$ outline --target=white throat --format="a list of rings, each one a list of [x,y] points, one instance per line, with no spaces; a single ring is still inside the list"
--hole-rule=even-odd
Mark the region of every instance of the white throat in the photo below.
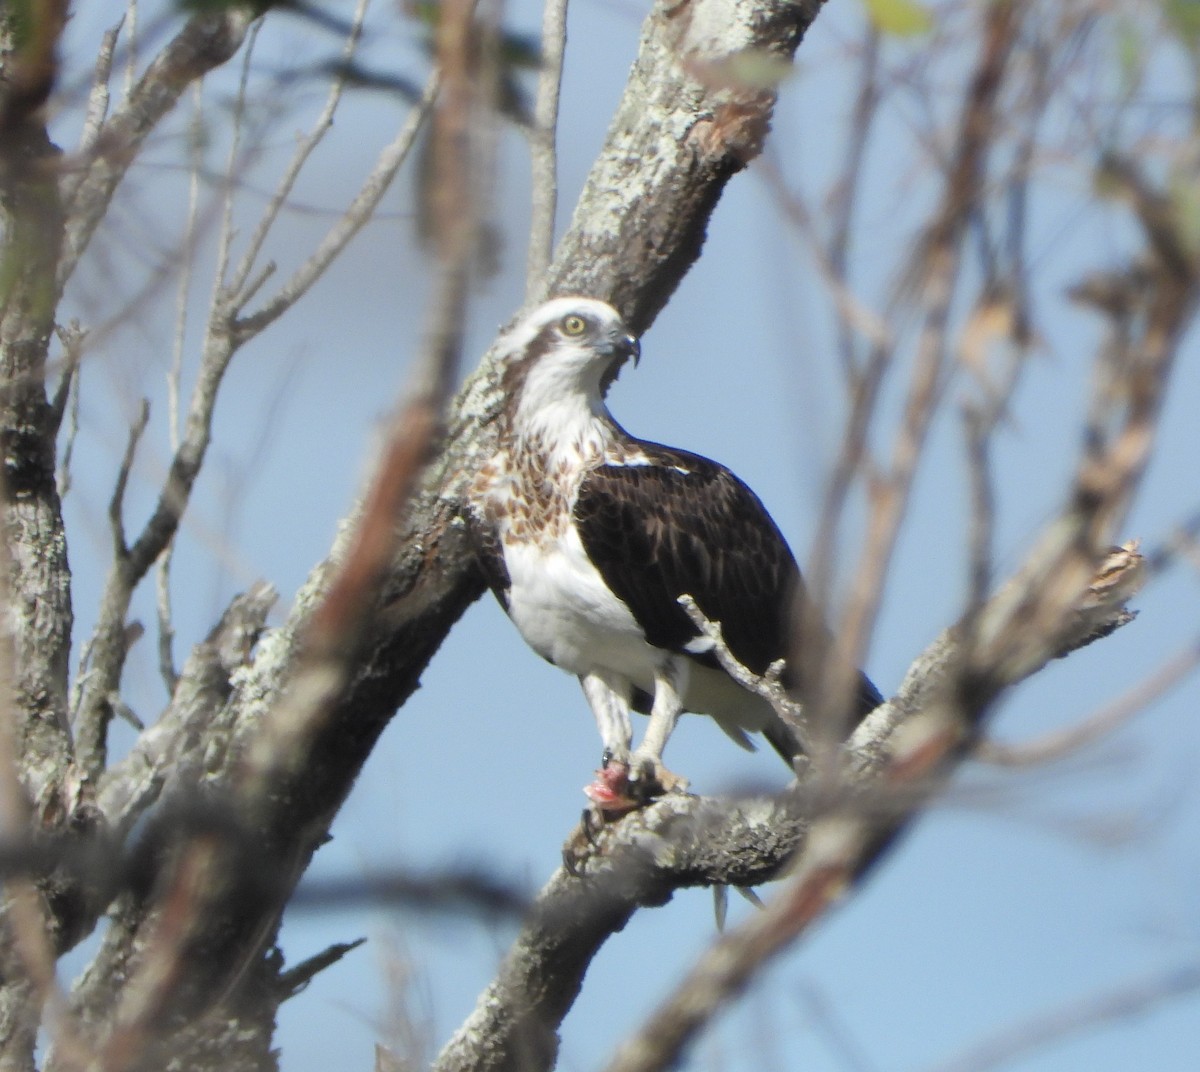
[[[586,368],[580,376],[580,370],[544,363],[530,370],[515,408],[512,430],[517,441],[523,448],[545,455],[549,463],[561,460],[576,464],[598,461],[615,437],[615,427],[601,393],[598,369]]]

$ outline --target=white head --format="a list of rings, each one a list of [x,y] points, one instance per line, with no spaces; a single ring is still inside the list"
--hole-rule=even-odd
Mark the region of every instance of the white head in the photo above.
[[[587,433],[586,426],[600,417],[608,418],[602,399],[625,361],[641,355],[638,342],[615,309],[602,301],[580,297],[565,297],[552,300],[534,309],[503,336],[497,349],[505,392],[514,405],[513,425],[518,434],[554,441]]]

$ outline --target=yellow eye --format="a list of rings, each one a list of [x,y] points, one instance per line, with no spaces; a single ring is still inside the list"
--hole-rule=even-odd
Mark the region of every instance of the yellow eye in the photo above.
[[[583,334],[587,328],[587,323],[583,317],[575,314],[569,314],[562,319],[561,324],[562,331],[568,336],[578,336]]]

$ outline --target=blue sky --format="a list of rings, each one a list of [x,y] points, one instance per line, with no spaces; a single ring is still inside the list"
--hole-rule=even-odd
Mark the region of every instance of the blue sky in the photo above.
[[[1200,759],[1195,679],[1154,704],[1128,728],[1065,763],[1014,773],[970,765],[864,886],[726,1013],[689,1056],[689,1069],[922,1070],[1032,1018],[1200,959],[1200,808],[1194,772]],[[180,645],[204,634],[229,593],[264,575],[288,598],[325,551],[366,470],[379,430],[419,343],[431,278],[412,240],[408,179],[387,197],[384,213],[301,305],[239,356],[223,391],[214,450],[175,568]],[[315,864],[316,875],[369,875],[390,867],[485,866],[534,890],[552,873],[600,751],[594,724],[575,682],[533,657],[491,599],[471,608],[387,732]],[[612,410],[631,432],[721,459],[758,491],[804,561],[843,412],[830,332],[829,298],[754,169],[733,181],[714,218],[704,255],[643,341],[643,361],[613,389]],[[1044,345],[1035,353],[996,451],[999,569],[1011,568],[1058,504],[1076,453],[1098,325],[1068,305],[1061,292],[1083,263],[1117,264],[1130,232],[1118,216],[1079,209],[1089,181],[1083,160],[1048,164],[1031,234]],[[399,955],[408,960],[435,1050],[469,1011],[511,938],[511,928],[358,909],[289,916],[283,938],[289,960],[363,934],[371,939],[284,1009],[279,1039],[288,1072],[367,1065],[389,1022],[386,976]],[[150,314],[88,359],[75,491],[68,502],[81,629],[92,619],[106,540],[102,514],[136,398],[151,395],[157,417],[130,494],[132,514],[148,507],[167,454],[162,384],[169,357],[170,321]],[[963,605],[967,488],[956,402],[972,385],[959,381],[931,439],[866,668],[885,692]],[[1141,679],[1196,634],[1197,571],[1178,565],[1137,598],[1138,622],[1017,688],[997,712],[996,735],[1017,741],[1077,720]],[[714,935],[709,893],[695,890],[638,917],[603,949],[564,1028],[563,1070],[596,1068]],[[836,3],[823,13],[800,52],[799,76],[784,85],[771,150],[790,179],[820,192],[840,149],[851,105],[845,48],[861,23],[860,7]],[[561,133],[563,221],[599,145],[636,49],[641,11],[633,5],[578,0],[572,12]],[[871,156],[858,247],[865,295],[885,294],[921,204],[934,194],[932,172],[909,147],[915,116],[896,105]],[[1200,999],[1195,995],[1036,1050],[1008,1067],[1033,1072],[1194,1069]],[[1198,506],[1200,372],[1193,338],[1182,351],[1158,454],[1125,532],[1154,546]],[[508,245],[501,272],[472,302],[468,367],[522,300],[527,172],[519,139],[503,139],[496,204]],[[394,100],[354,95],[296,197],[307,206],[338,207],[404,112]],[[135,265],[138,227],[167,240],[184,204],[178,140],[164,135],[150,147],[96,252]],[[667,757],[703,793],[781,781],[778,761],[768,751],[745,756],[704,719],[684,719]],[[268,64],[327,54],[331,43],[298,22],[279,19],[264,30],[261,57]],[[329,223],[318,213],[288,214],[269,248],[285,272]],[[252,182],[269,187],[271,170],[323,95],[316,84],[277,127]],[[143,641],[128,669],[131,694],[149,716],[158,702],[152,646]],[[113,297],[99,257],[82,272],[72,300],[85,317]],[[372,63],[416,65],[406,31],[391,28],[367,42]],[[541,16],[533,3],[510,5],[508,24],[534,31]],[[81,17],[68,44],[90,65],[89,21]],[[228,79],[205,89],[210,115],[221,115]],[[966,60],[954,52],[937,73],[951,89]],[[888,57],[900,61],[911,46],[889,41]],[[1167,65],[1159,90],[1180,92]],[[201,303],[210,283],[200,274],[193,291]]]

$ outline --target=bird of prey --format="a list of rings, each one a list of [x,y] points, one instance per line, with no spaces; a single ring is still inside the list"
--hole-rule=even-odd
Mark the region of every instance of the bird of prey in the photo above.
[[[618,814],[685,782],[664,768],[661,754],[682,711],[709,714],[732,739],[749,748],[748,733],[761,732],[790,765],[801,749],[796,734],[764,699],[739,685],[718,663],[711,640],[701,635],[677,600],[689,594],[709,621],[720,623],[728,650],[758,676],[791,653],[789,634],[806,610],[802,577],[786,541],[757,496],[725,466],[692,453],[632,437],[610,415],[604,396],[624,363],[640,358],[640,344],[613,307],[593,299],[566,296],[541,305],[511,327],[498,342],[502,395],[498,447],[474,477],[465,500],[468,528],[488,583],[528,644],[546,660],[578,677],[603,739],[602,769],[586,792],[604,813]],[[856,714],[863,715],[882,702],[879,692],[860,674]],[[631,710],[650,714],[643,741],[633,750]],[[802,699],[797,674],[784,671],[783,682]]]

